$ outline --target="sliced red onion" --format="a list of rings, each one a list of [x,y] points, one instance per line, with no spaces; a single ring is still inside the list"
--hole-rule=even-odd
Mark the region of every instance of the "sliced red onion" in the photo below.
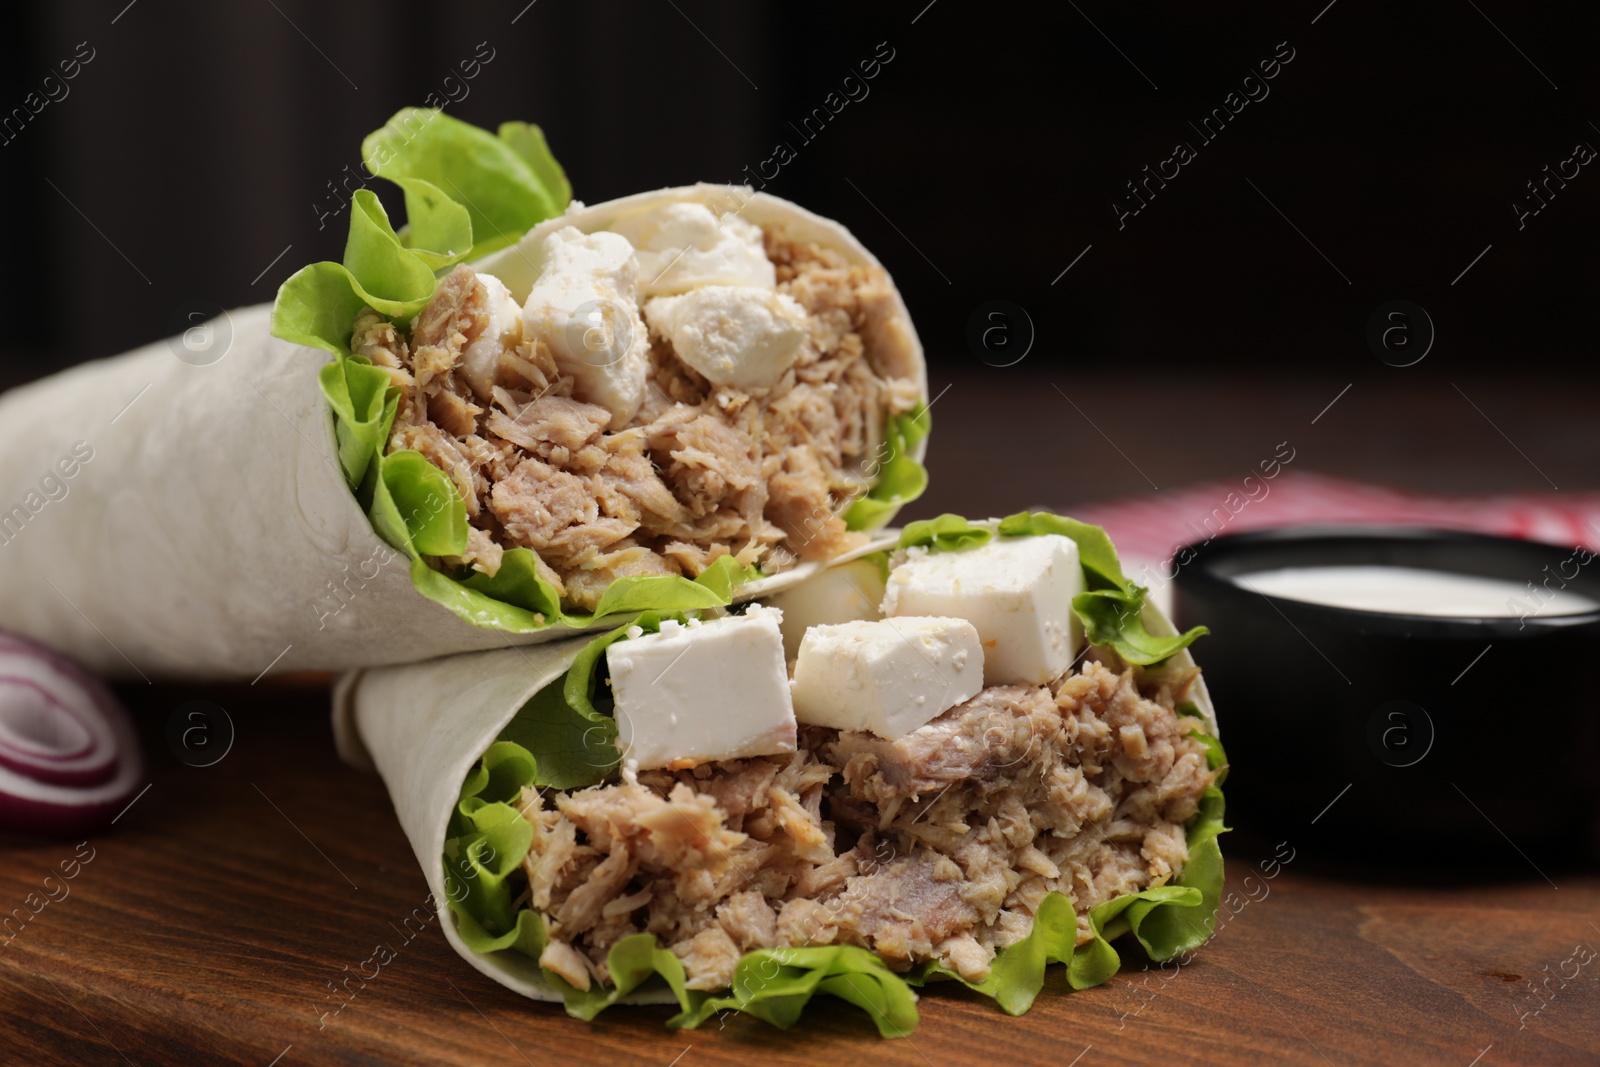
[[[136,736],[125,711],[104,684],[58,654],[14,635],[0,633],[0,831],[36,835],[71,835],[97,828],[116,815],[132,796],[144,770]]]

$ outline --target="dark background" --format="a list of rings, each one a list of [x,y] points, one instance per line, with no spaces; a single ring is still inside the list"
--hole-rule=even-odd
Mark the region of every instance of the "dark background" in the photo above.
[[[935,436],[936,479],[960,477],[968,442],[1021,423],[1072,419],[1074,451],[1060,460],[1090,470],[1057,498],[1134,491],[1250,466],[1285,436],[1270,414],[1284,404],[1301,426],[1346,383],[1357,386],[1336,412],[1372,423],[1372,453],[1311,456],[1307,467],[1417,485],[1404,458],[1422,448],[1461,454],[1461,467],[1417,488],[1532,489],[1600,482],[1584,381],[1592,374],[1600,167],[1588,165],[1519,230],[1512,202],[1583,142],[1599,146],[1594,16],[1576,4],[1528,9],[1497,0],[1381,5],[1362,0],[1128,8],[1099,1],[1048,6],[948,0],[866,5],[781,5],[669,0],[623,4],[546,0],[485,3],[114,0],[13,9],[0,107],[14,108],[86,40],[94,60],[0,149],[7,219],[0,382],[15,382],[164,336],[186,300],[232,306],[264,301],[299,264],[340,255],[347,215],[318,219],[335,202],[330,184],[359,173],[359,140],[401,106],[448,93],[451,113],[486,126],[514,117],[541,123],[579,198],[592,202],[655,186],[754,174],[782,140],[797,152],[767,188],[850,225],[896,275],[929,350],[934,392],[959,381]],[[1438,338],[1424,363],[1401,370],[1379,361],[1364,336],[1373,309],[1398,298],[1426,308]],[[1025,361],[1002,370],[984,364],[965,340],[973,311],[994,298],[1025,308],[1038,336]],[[1265,60],[1292,49],[1294,59],[1208,144],[1191,129]],[[794,128],[883,43],[894,58],[809,142]],[[1113,202],[1183,140],[1198,157],[1120,228]],[[1157,383],[1194,395],[1146,433],[1140,395]],[[1201,433],[1240,437],[1218,461],[1197,462],[1184,445]],[[1057,383],[1084,409],[1036,410]],[[491,50],[493,58],[463,82],[460,64]],[[1103,436],[1150,475],[1141,479],[1102,444]]]
[[[769,189],[846,223],[889,266],[905,295],[930,355],[932,489],[904,517],[951,509],[977,516],[1239,478],[1290,443],[1294,467],[1445,493],[1600,489],[1594,331],[1600,167],[1590,164],[1519,232],[1511,201],[1582,140],[1600,147],[1593,6],[1469,0],[1392,4],[1350,0],[1214,5],[954,1],[783,5],[714,0],[423,2],[419,0],[97,0],[6,6],[0,86],[0,387],[161,338],[191,300],[224,307],[264,302],[298,265],[340,255],[347,217],[318,219],[359,160],[359,141],[399,108],[451,90],[450,112],[481,125],[536,120],[586,202],[689,180],[736,180],[788,140],[798,151]],[[1030,1015],[1009,1021],[950,994],[929,996],[915,1041],[877,1043],[865,1021],[817,1011],[792,1035],[749,1023],[683,1035],[661,1029],[662,1011],[615,1015],[589,1031],[490,984],[431,936],[326,1031],[312,1025],[317,998],[422,898],[423,884],[376,781],[336,768],[322,688],[271,688],[124,689],[144,728],[155,786],[99,844],[105,854],[0,964],[0,1027],[39,1063],[199,1062],[506,1062],[506,1044],[534,1062],[769,1063],[870,1058],[876,1063],[1069,1062],[1153,1062],[1180,1047],[1206,1062],[1557,1063],[1592,1057],[1594,1000],[1566,992],[1524,1030],[1510,1026],[1538,977],[1558,967],[1594,912],[1595,882],[1552,866],[1559,895],[1518,865],[1522,885],[1421,888],[1384,869],[1371,885],[1319,876],[1324,834],[1348,833],[1362,798],[1322,789],[1314,754],[1330,728],[1307,687],[1271,707],[1307,781],[1267,803],[1306,824],[1289,836],[1304,858],[1146,1011],[1138,976],[1069,998],[1058,978]],[[1121,231],[1111,205],[1146,165],[1155,166],[1282,41],[1295,59]],[[214,770],[184,765],[162,747],[162,725],[200,696],[239,716],[238,750]],[[1396,299],[1427,309],[1438,339],[1415,366],[1386,364],[1364,336],[1374,309]],[[1038,337],[1020,363],[973,353],[967,324],[992,299],[1025,309]],[[1490,736],[1541,784],[1566,737],[1511,686],[1506,707],[1544,731]],[[895,57],[809,144],[793,129],[882,42]],[[54,843],[11,847],[0,869],[0,900],[15,908],[65,853]],[[1473,860],[1480,878],[1519,863],[1521,830],[1490,805]],[[2,124],[82,42],[95,58],[18,132]],[[1226,844],[1234,888],[1259,854],[1239,833]],[[469,83],[449,82],[482,41],[494,55]],[[1249,830],[1263,811],[1232,803],[1229,818]]]

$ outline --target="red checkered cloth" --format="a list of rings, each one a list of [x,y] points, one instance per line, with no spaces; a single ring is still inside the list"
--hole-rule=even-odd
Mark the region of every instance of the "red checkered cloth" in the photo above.
[[[1600,550],[1600,493],[1534,493],[1463,497],[1421,495],[1372,484],[1301,472],[1283,471],[1275,478],[1209,483],[1151,495],[1112,501],[1074,510],[1074,517],[1106,527],[1125,562],[1125,571],[1138,582],[1144,564],[1160,565],[1171,558],[1178,547],[1225,533],[1302,524],[1387,524],[1468,530]]]

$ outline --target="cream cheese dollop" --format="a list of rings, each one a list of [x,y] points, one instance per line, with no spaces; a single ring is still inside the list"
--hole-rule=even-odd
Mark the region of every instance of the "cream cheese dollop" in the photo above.
[[[611,231],[586,234],[570,225],[548,235],[539,247],[543,267],[523,306],[524,338],[546,343],[561,371],[574,377],[576,398],[605,407],[612,415],[611,428],[627,425],[644,401],[649,376],[648,337],[637,303],[639,265],[629,240]]]
[[[718,386],[729,386],[746,391],[771,388],[791,365],[806,334],[806,313],[790,296],[759,288],[708,284],[679,295],[651,298],[645,305],[644,314],[656,332],[670,341],[679,359]]]
[[[490,274],[478,273],[476,277],[486,290],[484,303],[487,319],[485,326],[463,350],[462,371],[478,399],[487,401],[490,397],[501,354],[508,348],[513,348],[521,341],[523,309],[498,278]]]
[[[676,202],[620,219],[611,226],[613,231],[627,238],[637,250],[641,298],[677,294],[708,285],[752,286],[770,290],[776,286],[775,268],[766,255],[761,228],[733,214],[718,215],[702,203]]]

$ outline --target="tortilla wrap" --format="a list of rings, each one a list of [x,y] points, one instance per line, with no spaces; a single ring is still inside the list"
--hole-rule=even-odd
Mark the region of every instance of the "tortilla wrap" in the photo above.
[[[358,671],[342,676],[333,693],[333,727],[341,756],[352,765],[375,770],[383,777],[401,823],[437,901],[448,900],[443,856],[450,818],[468,774],[526,702],[565,673],[588,641],[576,639],[529,649],[504,649],[415,664]],[[441,922],[451,946],[476,969],[527,998],[558,1001],[562,995],[546,981],[534,960],[513,951],[479,954],[463,942],[453,917]],[[1197,680],[1189,695],[1212,737],[1217,731],[1215,712],[1202,678]],[[1155,606],[1145,603],[1142,618],[1151,635],[1164,636],[1176,633],[1171,623]],[[646,987],[618,1003],[671,1003],[674,997],[667,989]],[[1170,661],[1180,668],[1194,668],[1191,652],[1184,647]],[[892,539],[875,547],[892,547]]]
[[[619,622],[509,634],[476,626],[415,590],[405,556],[379,538],[341,473],[333,418],[317,379],[329,353],[269,336],[268,305],[231,311],[182,336],[61,373],[0,395],[6,462],[0,466],[0,626],[53,646],[107,677],[255,678],[268,671],[341,670],[556,639]],[[684,200],[739,202],[747,219],[786,225],[858,264],[879,264],[845,228],[778,198],[728,187],[702,185],[645,193],[589,208],[578,204],[477,265],[500,272],[518,300],[528,295],[539,240],[559,226],[600,227],[621,211]],[[923,352],[897,291],[892,315],[883,325],[911,365],[907,369],[927,395]],[[738,589],[740,600],[800,581],[815,566],[803,565]],[[920,461],[927,443],[918,440],[912,457]]]

